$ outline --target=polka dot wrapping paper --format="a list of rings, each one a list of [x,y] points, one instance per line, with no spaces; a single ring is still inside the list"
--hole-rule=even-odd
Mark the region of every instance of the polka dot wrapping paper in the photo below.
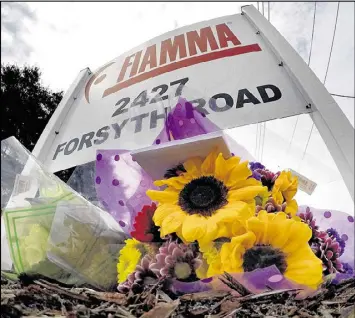
[[[122,151],[112,150],[97,151],[96,164],[96,177],[95,181],[97,194],[105,210],[110,213],[122,228],[125,233],[131,233],[133,221],[136,215],[144,205],[152,203],[145,193],[148,188],[156,188],[151,179],[137,163],[133,161],[129,151],[121,150]]]

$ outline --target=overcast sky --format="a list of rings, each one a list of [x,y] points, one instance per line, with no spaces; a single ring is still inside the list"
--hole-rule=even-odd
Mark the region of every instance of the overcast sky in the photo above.
[[[66,90],[82,68],[88,67],[93,71],[105,63],[135,46],[156,36],[179,27],[197,22],[240,12],[241,5],[257,3],[218,2],[214,3],[132,3],[94,2],[90,3],[72,2],[38,3],[1,3],[1,62],[36,65],[42,70],[44,84],[55,90]],[[319,184],[312,197],[300,192],[299,199],[301,203],[308,202],[318,207],[345,210],[352,214],[354,210],[353,204],[337,169],[317,130],[313,130],[306,153],[304,151],[313,124],[307,114],[302,116],[279,120],[267,123],[264,141],[263,161],[274,167],[293,168]],[[354,2],[341,2],[333,50],[325,86],[330,93],[354,96]],[[307,62],[309,57],[314,9],[314,3],[272,2],[270,6],[270,21]],[[338,2],[318,2],[313,45],[310,66],[323,83],[330,51]],[[256,152],[257,131],[255,125],[233,129],[230,134],[239,142],[246,146],[251,153],[261,159],[261,151]],[[354,126],[354,99],[334,97],[350,121]],[[297,124],[294,136],[291,142],[296,122]],[[268,7],[265,2],[265,16]]]

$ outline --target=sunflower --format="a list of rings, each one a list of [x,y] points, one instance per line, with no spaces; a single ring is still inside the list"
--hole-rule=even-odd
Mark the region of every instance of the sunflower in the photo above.
[[[253,174],[248,167],[248,162],[240,162],[240,158],[232,157],[226,160],[221,153],[213,151],[203,160],[197,157],[187,160],[183,165],[186,172],[168,179],[155,181],[156,186],[168,186],[162,191],[147,190],[147,195],[154,201],[160,202],[153,218],[156,225],[160,227],[162,237],[174,232],[186,242],[201,241],[208,242],[225,235],[229,230],[229,224],[243,223],[255,213],[255,197],[263,192],[267,192],[267,188],[262,186],[261,182],[249,177]]]
[[[275,200],[276,204],[281,205],[284,203],[286,203],[285,213],[289,214],[292,216],[296,215],[298,209],[298,205],[294,197],[297,192],[298,184],[298,178],[292,175],[290,171],[282,171],[275,181],[271,194],[273,199]]]
[[[275,265],[286,278],[300,284],[316,289],[322,280],[322,262],[313,252],[308,243],[312,233],[311,229],[307,225],[296,218],[292,219],[288,218],[286,214],[282,212],[271,214],[264,211],[260,211],[257,217],[250,218],[246,223],[247,229],[246,233],[231,239],[231,241],[223,244],[220,249],[216,248],[216,244],[203,248],[203,257],[213,266],[207,271],[210,276],[225,272],[234,273],[249,272],[259,268],[263,268]],[[219,257],[216,256],[218,251]]]

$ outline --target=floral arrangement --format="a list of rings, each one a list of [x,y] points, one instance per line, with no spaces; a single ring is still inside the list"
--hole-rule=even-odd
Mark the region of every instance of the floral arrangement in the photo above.
[[[149,189],[146,194],[152,201],[151,205],[145,205],[135,217],[131,238],[127,240],[120,252],[117,268],[118,272],[118,291],[123,292],[139,292],[146,285],[161,283],[168,288],[175,282],[182,283],[189,283],[207,279],[226,272],[230,274],[247,273],[275,266],[283,277],[289,281],[309,289],[316,290],[328,275],[339,273],[353,275],[353,270],[349,264],[341,263],[339,259],[346,247],[345,241],[334,228],[320,229],[309,207],[305,212],[298,213],[298,205],[295,199],[298,187],[298,179],[288,171],[272,172],[259,162],[242,162],[240,158],[233,155],[227,158],[213,149],[206,158],[191,158],[176,166],[168,168],[163,179],[154,182],[158,189]]]
[[[223,135],[224,152],[205,147],[203,155],[186,159],[176,159],[176,163],[160,165],[158,160],[160,179],[155,181],[133,157],[130,151],[122,149],[98,150],[96,160],[95,193],[87,192],[85,198],[94,197],[96,201],[91,203],[44,169],[30,153],[22,147],[23,157],[31,160],[36,168],[26,180],[32,179],[40,183],[40,191],[29,198],[15,197],[13,206],[4,210],[5,228],[8,241],[8,255],[2,254],[11,260],[17,273],[34,272],[50,277],[67,284],[89,284],[105,291],[116,289],[123,293],[139,293],[147,288],[158,286],[171,295],[219,289],[226,289],[231,292],[231,279],[241,284],[240,288],[255,293],[276,289],[301,289],[304,296],[310,295],[325,282],[336,283],[343,279],[354,276],[354,217],[346,213],[299,206],[295,198],[298,190],[298,179],[289,171],[271,171],[252,157],[246,150]],[[155,137],[154,146],[220,130],[186,100],[179,99],[179,103],[168,115],[163,130]],[[2,182],[2,187],[14,187],[12,182]],[[9,148],[18,149],[19,145],[17,141]],[[94,190],[84,182],[83,188]],[[83,183],[84,178],[80,175],[78,183]],[[225,149],[229,149],[238,155],[230,154]],[[89,170],[91,178],[94,174]]]

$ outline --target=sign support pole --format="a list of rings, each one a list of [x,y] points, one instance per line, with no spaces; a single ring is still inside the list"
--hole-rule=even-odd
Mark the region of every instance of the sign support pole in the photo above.
[[[252,5],[241,7],[242,13],[246,18],[255,28],[259,33],[278,58],[280,62],[302,94],[313,111],[310,115],[335,162],[354,202],[354,129],[353,127],[341,109],[317,77],[293,48],[268,20]]]
[[[49,150],[55,139],[58,134],[60,134],[60,129],[68,114],[73,104],[84,85],[91,74],[90,68],[85,68],[80,72],[75,80],[66,92],[63,98],[59,104],[56,109],[42,133],[33,150],[32,153],[40,162],[44,163],[48,155]]]

